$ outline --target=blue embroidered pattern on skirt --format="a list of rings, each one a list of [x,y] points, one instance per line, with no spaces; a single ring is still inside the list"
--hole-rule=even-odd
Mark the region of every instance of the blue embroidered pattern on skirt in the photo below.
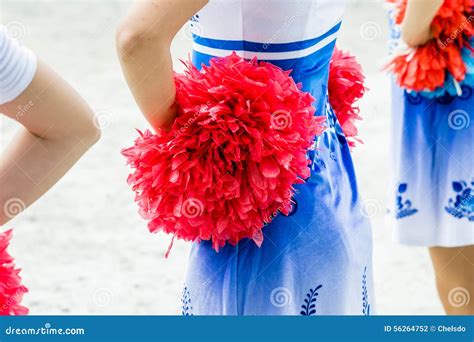
[[[467,218],[469,221],[474,222],[474,180],[469,183],[465,181],[452,181],[452,187],[455,194],[454,198],[449,198],[448,204],[445,208],[446,211],[453,216],[460,219]]]
[[[408,183],[400,183],[398,187],[398,193],[396,197],[396,207],[397,209],[396,218],[399,219],[412,215],[416,214],[418,211],[418,209],[412,207],[412,203],[409,199],[405,199],[403,198],[403,194],[407,191],[408,187]]]
[[[405,91],[404,94],[405,97],[408,102],[415,105],[419,104],[423,101],[423,97],[417,93]]]
[[[322,289],[322,285],[319,285],[313,289],[310,289],[306,296],[304,300],[304,304],[302,304],[300,314],[304,316],[311,316],[316,314],[316,303],[318,294],[318,290]]]
[[[334,112],[330,106],[326,106],[327,116],[327,121],[329,128],[322,136],[323,142],[326,147],[330,152],[330,157],[333,161],[337,161],[336,154],[336,141],[341,145],[346,145],[347,141],[344,135],[342,128],[337,121],[337,118]]]
[[[310,169],[315,172],[319,173],[324,169],[326,168],[326,165],[323,159],[321,158],[320,157],[317,149],[315,145],[312,149],[308,151],[308,156],[311,162]]]
[[[328,150],[331,160],[337,161],[336,153],[337,143],[341,145],[346,145],[347,141],[344,135],[342,128],[337,121],[336,115],[332,109],[328,104],[326,107],[326,112],[327,118],[326,123],[328,127],[322,135],[318,137],[316,137],[315,142],[308,152],[308,157],[311,162],[310,167],[311,171],[320,172],[327,167],[323,159],[319,156],[317,144],[320,140]]]
[[[367,286],[367,266],[366,266],[363,273],[362,278],[362,311],[363,315],[368,316],[370,315],[370,309],[369,296]]]
[[[184,287],[181,300],[182,306],[182,315],[185,316],[192,316],[193,314],[193,308],[191,304],[191,300],[189,291],[186,285]]]
[[[461,96],[453,95],[446,93],[438,96],[433,99],[436,103],[443,105],[448,105],[452,103],[455,99],[468,100],[472,95],[472,87],[468,85],[461,85]],[[415,92],[410,92],[405,90],[404,93],[406,100],[413,105],[417,105],[421,104],[425,97],[419,93]]]

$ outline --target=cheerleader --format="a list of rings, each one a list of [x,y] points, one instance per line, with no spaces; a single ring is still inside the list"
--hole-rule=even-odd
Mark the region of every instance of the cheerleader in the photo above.
[[[466,49],[465,59],[468,69],[465,80],[458,84],[449,79],[450,85],[441,96],[441,89],[431,92],[417,93],[401,88],[394,82],[392,100],[395,197],[393,215],[396,220],[395,237],[401,244],[428,247],[435,272],[438,291],[445,310],[449,314],[474,315],[474,250],[474,126],[472,121],[474,105],[473,86],[473,55]],[[431,23],[443,3],[443,0],[409,0],[402,25],[393,29],[393,40],[400,38],[408,46],[414,48],[424,44],[433,38]]]
[[[39,61],[30,50],[19,45],[17,41],[8,36],[7,28],[0,24],[0,112],[21,124],[22,128],[2,153],[0,164],[0,227],[6,223],[30,205],[54,185],[98,139],[99,131],[94,124],[92,111],[77,93],[45,64]]]
[[[193,39],[193,61],[196,66],[208,65],[211,58],[228,56],[234,51],[240,56],[268,61],[286,70],[292,70],[291,75],[296,82],[301,82],[303,91],[309,92],[315,99],[316,115],[324,117],[327,129],[315,142],[314,148],[310,152],[312,174],[305,184],[297,185],[293,208],[289,215],[278,215],[263,229],[264,239],[260,248],[251,240],[243,240],[235,246],[228,244],[216,252],[209,240],[193,244],[182,299],[182,313],[204,315],[370,315],[373,311],[372,258],[371,226],[362,210],[349,145],[327,97],[329,67],[345,6],[342,1],[322,0],[302,0],[298,1],[278,0],[176,0],[172,2],[162,0],[141,2],[134,5],[117,30],[118,53],[127,82],[142,112],[155,129],[168,127],[177,114],[170,45],[175,35],[185,23],[189,21],[188,33]]]

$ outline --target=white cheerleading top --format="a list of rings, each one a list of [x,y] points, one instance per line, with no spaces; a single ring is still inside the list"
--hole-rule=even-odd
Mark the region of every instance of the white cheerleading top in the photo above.
[[[199,53],[222,57],[228,55],[231,49],[244,58],[256,57],[261,60],[274,60],[302,58],[312,54],[330,44],[336,40],[346,2],[345,0],[210,0],[209,4],[190,20],[190,28],[194,42],[193,49]]]
[[[0,25],[0,105],[11,101],[18,97],[30,84],[35,74],[37,62],[34,54],[28,49],[19,45],[19,43],[14,39],[8,36],[5,26]]]

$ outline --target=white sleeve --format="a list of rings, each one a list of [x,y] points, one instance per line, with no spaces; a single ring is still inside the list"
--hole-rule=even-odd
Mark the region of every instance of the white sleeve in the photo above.
[[[2,25],[0,25],[0,105],[11,101],[18,97],[30,84],[35,74],[37,63],[36,57],[33,52],[26,48],[19,45],[17,41],[8,36],[6,28]]]

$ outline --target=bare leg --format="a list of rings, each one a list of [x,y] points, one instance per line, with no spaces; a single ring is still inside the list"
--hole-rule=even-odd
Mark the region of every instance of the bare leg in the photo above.
[[[430,253],[436,276],[436,281],[439,295],[445,310],[448,315],[474,315],[474,246],[469,246],[452,248],[436,247],[430,248]]]

